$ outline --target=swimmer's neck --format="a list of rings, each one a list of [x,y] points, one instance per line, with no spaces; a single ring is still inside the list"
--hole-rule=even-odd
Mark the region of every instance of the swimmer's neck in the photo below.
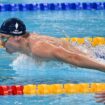
[[[35,33],[29,33],[24,35],[23,36],[23,37],[21,41],[20,42],[21,45],[20,48],[19,52],[25,54],[29,56],[32,56],[32,53],[30,53],[31,51],[30,43],[30,39],[32,36],[36,36],[35,37],[39,35]],[[23,42],[24,42],[24,43],[23,44]]]
[[[30,42],[29,37],[32,35],[29,33],[27,34],[26,34],[22,36],[22,40],[20,40],[20,45],[19,52],[26,55],[30,56]]]

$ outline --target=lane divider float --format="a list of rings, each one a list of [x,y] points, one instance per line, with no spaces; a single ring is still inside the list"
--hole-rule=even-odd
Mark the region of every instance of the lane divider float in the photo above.
[[[74,43],[80,44],[78,45],[84,44],[88,41],[93,47],[100,45],[105,45],[105,37],[92,37],[94,38],[90,37],[85,37],[81,38],[77,37],[72,37],[74,38],[60,38],[68,42],[72,43],[76,42]]]
[[[105,91],[105,83],[95,83],[87,84],[89,83],[84,83],[76,84],[68,83],[66,84],[41,84],[35,85],[35,84],[19,85],[15,85],[11,86],[1,85],[0,88],[0,95],[4,96],[7,95],[50,95],[65,94],[82,94],[93,93]]]

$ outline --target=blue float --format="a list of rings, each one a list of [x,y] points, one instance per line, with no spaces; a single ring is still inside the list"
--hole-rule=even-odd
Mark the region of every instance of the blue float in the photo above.
[[[36,4],[38,3],[23,4],[18,3],[20,4],[0,4],[0,12],[5,11],[29,11],[42,10],[40,11],[49,10],[104,10],[105,8],[105,2],[93,2],[91,3],[87,2],[89,3],[84,2],[82,3],[79,2],[75,3],[42,3]]]
[[[26,10],[33,11],[34,9],[34,5],[32,4],[26,4],[25,6]]]
[[[3,6],[5,11],[12,11],[12,5],[10,4],[6,4]]]
[[[61,3],[61,8],[62,10],[66,10],[67,7],[65,3]]]
[[[84,10],[90,9],[87,7],[89,7],[87,3],[82,3],[82,6]]]
[[[0,11],[2,11],[2,5],[0,5]]]
[[[22,4],[18,4],[18,9],[19,11],[23,11],[24,9],[24,5]]]
[[[41,10],[45,10],[45,7],[43,3],[42,3],[40,4],[39,5],[39,9]]]
[[[48,9],[51,10],[55,10],[56,8],[56,4],[52,3],[48,4]]]
[[[90,3],[90,8],[95,9],[96,9],[97,11],[98,7],[97,3]]]

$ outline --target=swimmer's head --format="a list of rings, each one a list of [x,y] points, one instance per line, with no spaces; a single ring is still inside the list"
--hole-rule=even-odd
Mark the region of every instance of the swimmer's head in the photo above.
[[[26,27],[24,23],[24,22],[17,18],[10,18],[6,20],[2,23],[2,24],[0,28],[0,33],[3,34],[13,36],[21,36],[26,34]]]

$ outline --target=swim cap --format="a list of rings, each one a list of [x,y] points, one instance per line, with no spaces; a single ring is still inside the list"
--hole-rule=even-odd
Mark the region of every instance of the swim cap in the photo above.
[[[26,32],[26,27],[24,23],[22,23],[24,22],[17,18],[10,18],[5,21],[3,23],[0,28],[0,33],[2,33],[8,35],[17,36],[21,36],[25,34]]]

